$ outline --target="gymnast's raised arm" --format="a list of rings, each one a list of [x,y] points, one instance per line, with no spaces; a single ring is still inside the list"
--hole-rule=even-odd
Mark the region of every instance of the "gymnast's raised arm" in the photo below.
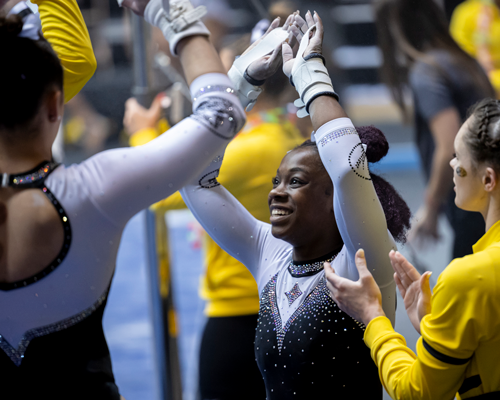
[[[296,59],[292,57],[290,47],[285,43],[283,52],[284,62],[284,72],[291,77],[300,96],[296,104],[300,105],[299,116],[310,115],[315,132],[314,136],[321,159],[334,185],[334,212],[337,225],[345,247],[341,253],[347,252],[347,261],[338,256],[332,263],[338,275],[354,280],[358,280],[358,273],[354,261],[355,252],[360,248],[365,249],[366,257],[370,259],[371,271],[382,292],[384,310],[393,323],[395,315],[395,286],[392,269],[388,255],[389,251],[396,248],[395,243],[388,229],[385,215],[371,179],[365,149],[356,130],[339,103],[321,54],[323,27],[319,16],[308,13],[306,17],[307,22],[296,16],[300,31],[295,31],[301,43]]]
[[[193,114],[179,123],[164,134],[144,146],[134,148],[116,149],[100,153],[77,166],[71,167],[76,175],[89,183],[85,187],[87,194],[106,217],[119,226],[124,225],[135,213],[160,200],[169,196],[200,173],[207,163],[223,151],[229,142],[245,123],[245,116],[228,78],[225,74],[218,55],[208,39],[208,32],[202,23],[199,21],[182,31],[167,37],[181,61],[193,98]],[[159,20],[152,21],[168,29],[168,22],[161,11],[161,0],[152,0],[147,5],[160,14]]]

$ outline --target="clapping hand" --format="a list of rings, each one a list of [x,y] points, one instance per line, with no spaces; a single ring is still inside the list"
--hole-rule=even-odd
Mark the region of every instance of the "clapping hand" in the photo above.
[[[361,248],[355,255],[355,261],[359,274],[359,280],[355,282],[337,275],[332,267],[330,263],[325,263],[325,274],[327,281],[327,286],[330,291],[331,296],[341,310],[345,312],[358,321],[366,325],[374,318],[385,315],[381,305],[382,299],[380,290],[373,277],[367,268],[364,252]]]
[[[395,272],[394,277],[399,290],[403,298],[406,310],[410,320],[416,330],[420,333],[420,322],[423,317],[431,312],[431,299],[432,295],[429,282],[431,272],[426,272],[421,276],[416,269],[406,259],[401,253],[392,251],[388,254]]]

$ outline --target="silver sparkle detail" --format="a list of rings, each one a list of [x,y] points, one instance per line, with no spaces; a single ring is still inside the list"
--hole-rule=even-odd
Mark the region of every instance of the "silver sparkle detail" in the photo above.
[[[221,85],[211,85],[200,88],[193,97],[193,101],[196,101],[201,95],[206,94],[212,92],[221,92],[225,93],[234,94],[234,89],[230,87]]]
[[[88,317],[103,303],[107,296],[108,292],[106,291],[92,306],[77,314],[58,322],[26,331],[16,350],[1,334],[0,336],[0,349],[3,350],[16,366],[20,366],[24,357],[24,355],[29,344],[33,339],[53,333],[63,330],[75,325]]]
[[[295,284],[291,290],[286,292],[285,293],[288,299],[289,306],[291,306],[296,299],[300,297],[303,293],[300,289],[300,288],[297,282]]]
[[[310,275],[318,272],[323,270],[323,263],[327,262],[331,263],[335,259],[338,254],[329,259],[312,263],[304,264],[297,265],[293,263],[293,259],[290,263],[288,269],[289,272],[292,276],[297,277]]]
[[[51,172],[53,168],[51,164],[52,163],[47,163],[36,171],[30,174],[23,175],[17,176],[13,179],[13,185],[18,185],[35,182],[44,178]]]
[[[358,134],[355,128],[341,128],[343,129],[336,130],[328,134],[322,138],[319,142],[319,144],[323,147],[329,142],[334,140],[340,137],[353,134],[357,135]]]

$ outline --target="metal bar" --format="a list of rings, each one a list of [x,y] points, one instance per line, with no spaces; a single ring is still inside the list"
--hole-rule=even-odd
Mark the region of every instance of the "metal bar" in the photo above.
[[[166,340],[165,342],[166,334],[165,330],[169,328],[163,325],[164,320],[162,302],[160,291],[160,284],[158,274],[158,262],[156,244],[156,235],[155,214],[148,209],[144,211],[144,217],[146,228],[146,237],[149,283],[150,288],[154,334],[154,346],[155,360],[157,368],[160,386],[159,391],[161,400],[169,400],[173,398],[169,396],[168,373],[168,369],[166,356],[167,354]]]
[[[144,106],[148,106],[147,101],[149,100],[150,92],[149,67],[147,46],[148,42],[148,26],[142,17],[132,14],[131,19],[132,21],[133,59],[134,86],[132,90],[133,95],[137,98],[139,103]]]
[[[158,240],[167,241],[167,231],[164,225],[164,215],[160,216],[148,209],[144,213],[144,220],[146,228],[146,237],[149,283],[150,288],[154,334],[155,359],[159,381],[159,399],[164,400],[182,400],[182,388],[175,322],[175,312],[171,287],[170,270],[168,266],[168,254],[166,261],[158,259]],[[150,69],[150,59],[148,51],[149,37],[149,27],[141,17],[132,13],[133,63],[134,81],[133,94],[143,106],[148,107],[152,98],[149,75]],[[166,262],[166,268],[162,268],[162,274],[160,279],[160,262]],[[166,284],[168,289],[162,291],[162,287]]]

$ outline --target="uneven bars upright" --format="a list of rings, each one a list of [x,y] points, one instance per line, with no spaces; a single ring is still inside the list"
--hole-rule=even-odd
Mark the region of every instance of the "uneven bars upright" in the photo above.
[[[175,337],[170,337],[169,314],[173,309],[172,294],[171,289],[165,299],[160,292],[159,269],[158,271],[159,262],[157,254],[156,217],[153,211],[148,209],[143,212],[146,229],[147,262],[151,300],[154,331],[154,339],[155,359],[160,383],[159,394],[161,400],[182,400],[182,389],[180,379],[180,370]],[[143,18],[132,13],[132,25],[134,86],[132,92],[140,104],[146,107],[151,99],[151,87],[149,77],[150,65],[147,48],[148,38],[148,27]]]

